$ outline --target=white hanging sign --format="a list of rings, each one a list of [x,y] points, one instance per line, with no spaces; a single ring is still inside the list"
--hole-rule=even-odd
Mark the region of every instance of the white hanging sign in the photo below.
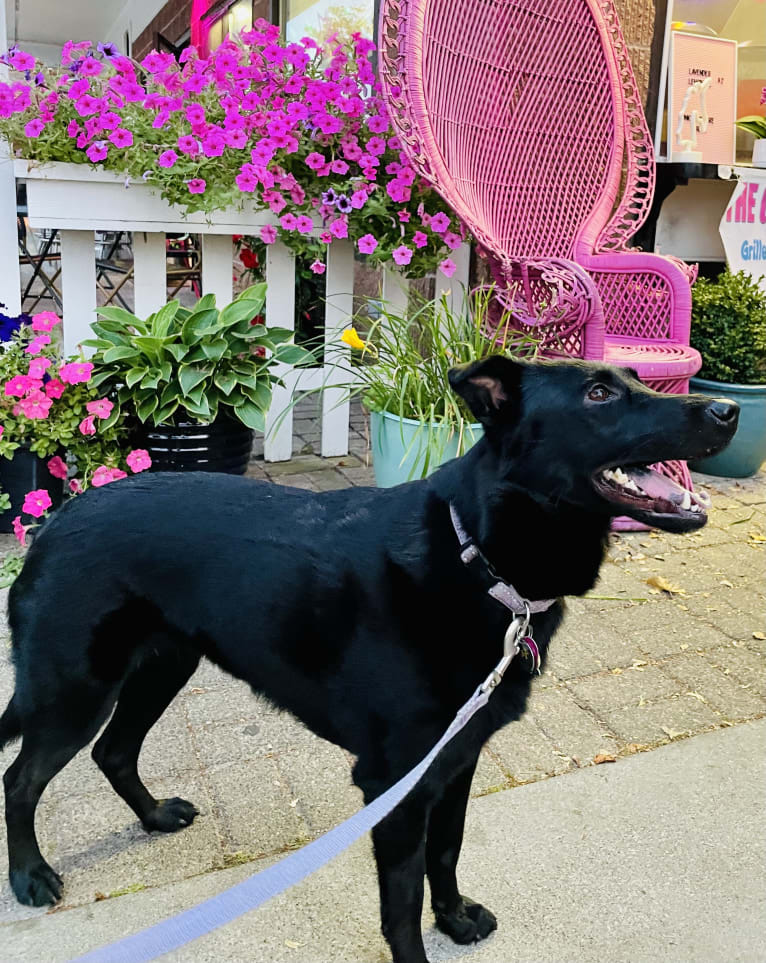
[[[743,270],[755,278],[761,279],[766,278],[766,178],[745,175],[739,181],[721,220],[719,230],[728,264],[732,272]]]

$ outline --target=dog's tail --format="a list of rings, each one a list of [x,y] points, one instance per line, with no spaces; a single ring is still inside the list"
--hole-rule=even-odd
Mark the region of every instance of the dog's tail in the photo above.
[[[0,718],[0,752],[9,743],[17,739],[22,735],[21,718],[15,700],[15,695],[11,699],[4,713]]]

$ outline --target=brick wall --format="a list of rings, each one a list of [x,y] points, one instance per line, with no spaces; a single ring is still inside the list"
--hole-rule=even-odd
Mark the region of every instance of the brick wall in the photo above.
[[[165,6],[135,40],[133,46],[133,55],[136,59],[140,60],[156,46],[156,37],[159,32],[172,43],[176,44],[190,28],[192,0],[168,0]],[[253,0],[253,19],[269,19],[272,6],[272,0]],[[214,0],[210,0],[211,6]]]
[[[655,0],[615,0],[618,14],[641,96],[642,103],[646,104],[650,70],[651,49],[655,26]],[[659,29],[664,29],[664,23]]]

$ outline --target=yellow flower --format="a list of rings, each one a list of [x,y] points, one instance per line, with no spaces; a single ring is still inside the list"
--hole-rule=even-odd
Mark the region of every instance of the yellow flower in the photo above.
[[[357,350],[364,350],[368,347],[365,341],[361,340],[356,330],[352,327],[344,331],[341,337],[342,342]]]

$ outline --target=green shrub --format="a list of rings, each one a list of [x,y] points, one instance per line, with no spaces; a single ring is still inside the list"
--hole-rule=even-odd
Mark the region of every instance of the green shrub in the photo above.
[[[702,367],[698,376],[714,381],[745,384],[766,384],[766,293],[744,270],[734,274],[727,269],[715,280],[699,279],[692,290],[692,302],[691,345],[702,354]]]

